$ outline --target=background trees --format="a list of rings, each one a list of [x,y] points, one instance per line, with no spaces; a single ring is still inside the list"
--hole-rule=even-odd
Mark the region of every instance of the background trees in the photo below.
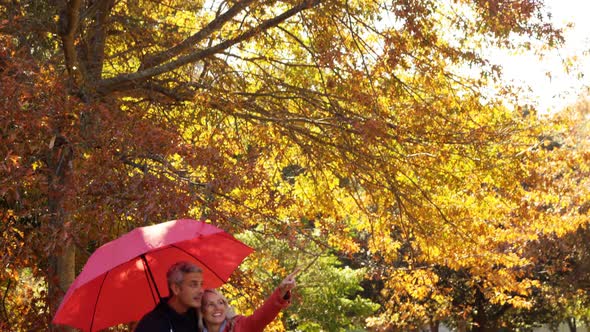
[[[562,173],[559,187],[546,180],[547,171],[559,178],[559,171],[570,156],[569,149],[552,154],[543,135],[550,131],[539,118],[507,108],[505,100],[517,103],[517,96],[505,86],[489,92],[501,70],[482,55],[481,48],[514,44],[513,34],[557,44],[561,35],[546,24],[541,2],[531,0],[351,2],[329,1],[178,1],[114,0],[30,1],[3,1],[0,17],[2,93],[2,182],[3,258],[2,290],[14,300],[15,282],[25,274],[48,286],[48,293],[29,297],[42,301],[32,317],[48,315],[88,254],[101,244],[137,226],[185,216],[209,218],[233,234],[255,230],[267,239],[276,238],[301,252],[298,261],[330,266],[336,276],[365,274],[365,298],[354,303],[354,312],[362,316],[374,308],[367,298],[382,304],[370,321],[372,326],[412,328],[451,317],[462,317],[480,327],[484,318],[475,315],[470,301],[527,309],[535,280],[519,272],[532,262],[522,252],[523,245],[550,231],[560,235],[585,223],[585,213],[573,208],[587,201],[586,191],[572,190],[569,173]],[[260,298],[265,278],[253,276],[232,281]],[[286,270],[285,266],[263,257],[253,265],[276,273]],[[352,284],[339,283],[339,299],[355,301]],[[6,312],[25,308],[12,300],[4,302]],[[356,268],[354,273],[332,261],[335,256]],[[48,324],[46,319],[25,319],[22,324]],[[312,266],[308,275],[326,279]],[[296,317],[314,317],[312,312],[298,312]],[[317,324],[312,319],[292,324]],[[323,254],[303,250],[314,246]],[[313,287],[302,294],[314,295]]]

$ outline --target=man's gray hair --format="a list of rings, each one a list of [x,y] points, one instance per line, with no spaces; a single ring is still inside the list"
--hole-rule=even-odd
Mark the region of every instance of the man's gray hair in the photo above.
[[[203,273],[202,269],[196,265],[190,262],[184,261],[180,261],[171,266],[168,270],[167,275],[167,279],[169,291],[169,295],[173,295],[171,286],[174,284],[180,285],[183,282],[185,274],[192,273]]]

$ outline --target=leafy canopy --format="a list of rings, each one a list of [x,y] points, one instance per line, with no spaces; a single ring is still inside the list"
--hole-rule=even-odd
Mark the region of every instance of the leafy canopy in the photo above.
[[[374,325],[416,326],[451,314],[450,291],[438,288],[437,267],[469,272],[468,286],[480,287],[484,298],[494,303],[526,308],[528,291],[534,283],[513,272],[530,261],[519,252],[520,245],[547,231],[563,232],[585,222],[579,214],[567,215],[567,224],[555,210],[530,208],[548,203],[576,204],[557,200],[551,184],[544,182],[539,165],[546,153],[538,148],[545,124],[536,118],[505,107],[501,100],[515,98],[508,86],[491,95],[488,88],[500,76],[500,68],[486,59],[482,49],[494,46],[517,46],[513,36],[538,39],[552,46],[560,42],[560,33],[547,24],[540,1],[526,0],[434,1],[272,1],[86,0],[60,1],[4,0],[0,12],[1,61],[2,139],[1,195],[5,242],[11,251],[1,262],[16,272],[35,265],[32,273],[47,281],[50,310],[87,257],[97,246],[137,226],[185,216],[209,218],[232,233],[256,228],[268,238],[276,237],[292,246],[304,246],[302,238],[367,269],[365,273],[384,286],[380,312],[372,320]],[[351,298],[348,305],[372,308],[372,304]],[[434,318],[425,316],[435,302],[442,305]],[[268,261],[261,268],[277,274],[283,271]],[[14,275],[4,273],[1,279],[10,291]],[[330,258],[321,264],[338,265]]]

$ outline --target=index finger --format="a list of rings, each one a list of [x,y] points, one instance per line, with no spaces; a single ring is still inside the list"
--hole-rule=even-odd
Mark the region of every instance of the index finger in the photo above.
[[[287,276],[287,278],[292,278],[294,277],[302,271],[301,267],[297,267],[294,271]]]

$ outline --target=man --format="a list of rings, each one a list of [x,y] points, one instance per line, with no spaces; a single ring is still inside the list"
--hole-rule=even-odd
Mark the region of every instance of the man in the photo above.
[[[135,332],[194,332],[198,331],[198,325],[197,312],[201,305],[201,298],[203,294],[203,274],[201,269],[192,263],[186,262],[178,262],[170,267],[167,273],[167,279],[170,296],[162,299],[155,308],[141,319],[135,329]]]

